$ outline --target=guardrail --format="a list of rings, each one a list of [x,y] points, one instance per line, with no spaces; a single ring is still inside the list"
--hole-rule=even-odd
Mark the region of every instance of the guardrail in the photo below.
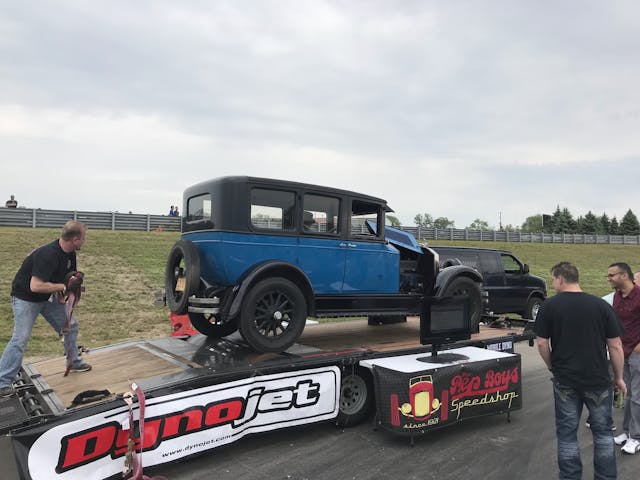
[[[53,228],[62,227],[67,220],[74,219],[80,221],[95,229],[153,231],[151,230],[181,231],[181,217],[174,217],[163,215],[135,214],[130,213],[74,211],[0,207],[0,226],[10,226],[40,228],[46,227]],[[417,227],[399,227],[403,230],[412,233],[418,240],[431,241],[443,240],[460,241],[479,241],[580,244],[599,244],[640,245],[640,235],[560,234],[511,232],[494,230],[476,230],[449,228],[443,229]]]
[[[139,214],[112,212],[98,212],[76,211],[0,207],[0,226],[9,226],[39,228],[60,228],[69,220],[77,220],[83,222],[91,229],[152,231],[153,230],[180,231],[181,217],[175,217],[160,215]]]

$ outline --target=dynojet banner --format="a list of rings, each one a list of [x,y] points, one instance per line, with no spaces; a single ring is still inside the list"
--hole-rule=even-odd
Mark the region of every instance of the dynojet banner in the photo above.
[[[520,409],[522,405],[520,355],[510,355],[498,360],[485,360],[462,363],[457,363],[434,369],[425,368],[422,372],[401,372],[378,366],[374,366],[374,374],[379,422],[381,426],[398,434],[415,435],[469,418]]]
[[[263,432],[336,418],[339,410],[340,369],[330,366],[321,368],[254,377],[149,399],[146,404],[143,439],[139,439],[139,413],[135,404],[134,419],[135,447],[138,452],[142,451],[143,465],[148,466],[161,464],[236,441],[248,433]],[[123,401],[123,407],[55,426],[34,439],[32,435],[22,438],[17,434],[14,439],[16,455],[27,455],[26,462],[19,458],[19,465],[28,464],[28,478],[35,480],[73,480],[102,479],[120,475],[123,469],[129,435],[129,411]]]

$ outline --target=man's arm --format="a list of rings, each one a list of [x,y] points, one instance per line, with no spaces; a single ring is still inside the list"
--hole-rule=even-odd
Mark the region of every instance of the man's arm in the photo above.
[[[549,339],[537,336],[536,339],[537,344],[539,353],[541,357],[547,366],[550,371],[552,369],[551,356],[551,349]]]
[[[30,282],[30,288],[32,292],[37,293],[48,293],[65,292],[65,285],[61,283],[57,283],[45,282],[41,279],[35,276],[32,276]]]
[[[607,346],[609,351],[610,361],[613,369],[614,377],[613,383],[625,396],[627,392],[627,388],[623,378],[624,354],[620,337],[614,337],[616,338],[607,339]]]

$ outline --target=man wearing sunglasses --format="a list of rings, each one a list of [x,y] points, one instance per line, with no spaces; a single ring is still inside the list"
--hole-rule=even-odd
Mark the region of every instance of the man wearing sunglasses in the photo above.
[[[607,274],[607,280],[615,291],[613,302],[613,308],[620,319],[624,329],[622,340],[624,355],[624,363],[623,376],[628,389],[624,407],[623,433],[615,437],[615,443],[622,446],[622,453],[635,454],[640,450],[640,287],[634,283],[634,277],[628,264],[623,262],[610,264]]]

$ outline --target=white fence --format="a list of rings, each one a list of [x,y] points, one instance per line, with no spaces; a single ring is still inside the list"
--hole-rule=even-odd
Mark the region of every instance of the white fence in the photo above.
[[[71,219],[80,221],[95,229],[152,231],[150,230],[181,231],[181,218],[162,215],[128,214],[113,212],[96,212],[14,208],[0,207],[0,226],[11,226],[36,228],[43,227],[58,228]],[[482,241],[579,244],[617,244],[640,245],[640,235],[557,234],[512,232],[491,230],[475,230],[448,228],[442,229],[416,227],[401,227],[401,229],[411,233],[420,240],[435,241],[440,240],[463,241]]]
[[[174,217],[161,215],[129,214],[114,212],[95,212],[15,208],[8,208],[0,207],[0,226],[7,226],[41,228],[47,227],[52,228],[60,228],[69,220],[77,220],[82,222],[92,229],[151,231],[153,230],[180,231],[181,217]]]

